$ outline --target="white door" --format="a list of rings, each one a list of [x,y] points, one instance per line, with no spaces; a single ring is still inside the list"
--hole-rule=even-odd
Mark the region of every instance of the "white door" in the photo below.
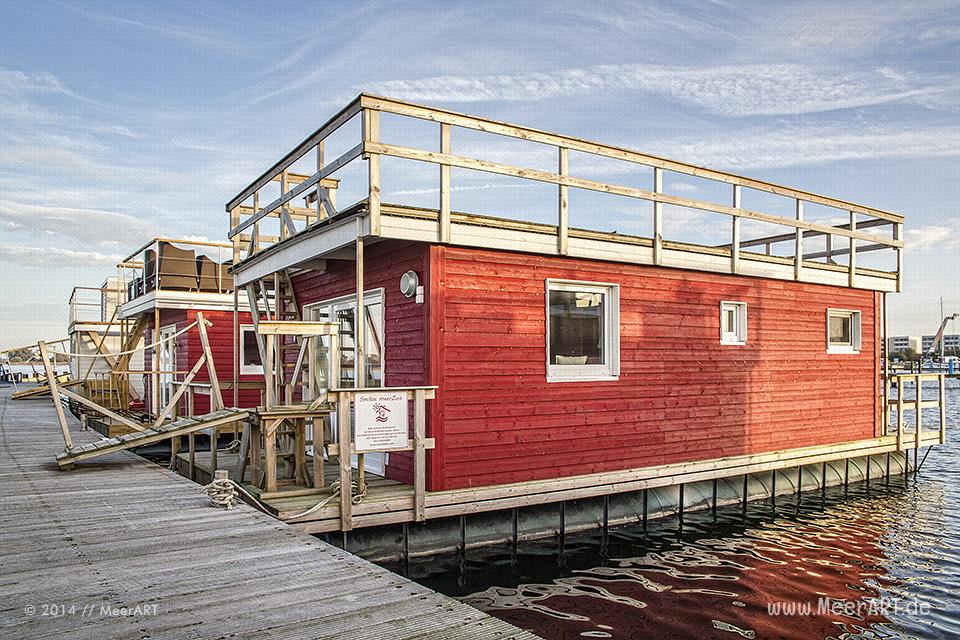
[[[168,404],[174,393],[175,385],[176,357],[176,339],[171,339],[177,330],[176,324],[160,328],[159,339],[164,340],[158,348],[157,362],[160,373],[159,378],[160,402],[161,406],[155,410],[157,414]]]
[[[343,387],[354,387],[356,378],[355,365],[355,325],[354,320],[356,309],[355,297],[348,297],[304,307],[309,321],[319,321],[340,322],[340,342],[341,346],[340,361],[340,381],[333,381],[333,385]],[[382,290],[365,293],[364,302],[366,316],[364,324],[366,353],[365,387],[383,387],[384,360],[383,355],[383,295]],[[365,470],[380,475],[384,475],[388,454],[379,452],[365,454],[364,464]],[[318,350],[318,359],[326,378],[329,344],[325,340],[324,349]],[[332,416],[332,438],[337,439],[336,417]],[[351,459],[351,464],[356,468],[357,462],[355,454]]]

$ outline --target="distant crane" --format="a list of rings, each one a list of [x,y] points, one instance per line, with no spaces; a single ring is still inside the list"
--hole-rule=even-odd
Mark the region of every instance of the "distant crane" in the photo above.
[[[937,333],[936,333],[929,349],[930,354],[936,353],[939,349],[940,355],[940,367],[943,368],[945,357],[944,341],[943,338],[946,327],[949,322],[960,317],[960,313],[956,313],[944,317]]]

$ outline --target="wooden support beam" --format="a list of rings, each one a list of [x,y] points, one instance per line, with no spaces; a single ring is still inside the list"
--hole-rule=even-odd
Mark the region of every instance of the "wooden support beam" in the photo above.
[[[273,320],[269,321],[260,321],[255,329],[259,335],[306,336],[324,336],[335,335],[340,327],[339,323],[333,322],[282,320]]]
[[[65,446],[67,450],[72,449],[73,445],[71,436],[63,408],[60,398],[60,392],[54,366],[51,362],[46,342],[40,340],[38,345],[46,376],[46,382],[49,387],[52,400],[54,404],[58,420],[64,440]]]
[[[77,402],[136,431],[144,431],[145,427],[98,404],[80,395],[66,389],[60,388],[60,393]]]
[[[206,328],[207,322],[204,318],[202,312],[197,312],[198,327],[201,343],[204,353],[211,389],[210,395],[214,410],[222,410],[225,406],[223,400],[221,389],[209,340]]]
[[[187,375],[184,380],[178,387],[168,403],[159,414],[153,424],[153,429],[161,426],[179,399],[189,387],[190,384],[205,362],[205,357],[201,356]],[[211,398],[212,396],[212,389],[213,385],[211,385]],[[217,407],[217,411],[224,407]]]

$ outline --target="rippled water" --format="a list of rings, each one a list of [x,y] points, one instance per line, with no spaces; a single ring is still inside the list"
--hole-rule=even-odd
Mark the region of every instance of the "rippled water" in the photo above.
[[[950,380],[948,444],[933,449],[916,477],[898,477],[816,493],[751,504],[745,515],[739,507],[686,515],[681,529],[675,518],[650,523],[646,532],[638,525],[520,545],[467,551],[465,560],[456,555],[411,561],[405,572],[415,580],[546,638],[960,638],[960,490],[957,486],[960,444],[949,440],[960,436],[960,386]],[[936,390],[924,387],[926,397],[933,398]],[[926,424],[933,426],[935,410]]]

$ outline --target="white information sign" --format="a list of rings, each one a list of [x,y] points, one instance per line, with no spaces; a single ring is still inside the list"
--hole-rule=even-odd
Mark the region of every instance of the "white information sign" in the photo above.
[[[408,428],[408,404],[406,392],[371,391],[356,392],[355,399],[355,450],[361,452],[398,450],[407,448],[409,439]]]

